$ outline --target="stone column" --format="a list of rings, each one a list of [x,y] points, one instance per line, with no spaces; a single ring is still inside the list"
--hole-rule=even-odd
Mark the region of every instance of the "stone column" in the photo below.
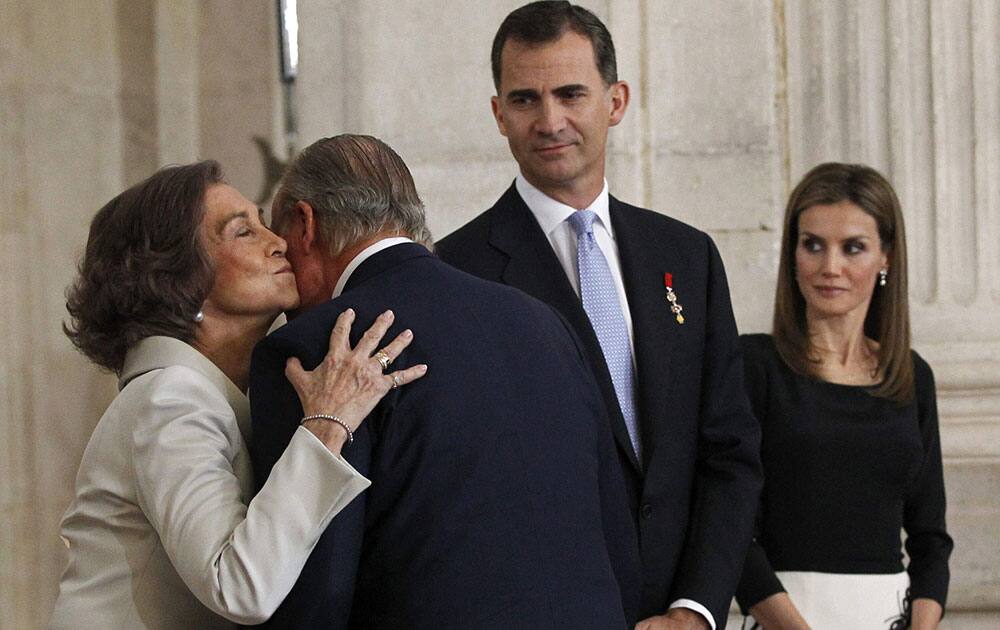
[[[50,614],[65,561],[57,525],[72,496],[77,466],[92,429],[115,392],[115,378],[100,372],[76,352],[59,327],[66,319],[64,289],[72,281],[93,214],[114,195],[168,163],[191,162],[203,156],[222,158],[231,181],[254,199],[264,179],[261,157],[251,141],[253,135],[271,136],[275,124],[277,71],[275,14],[270,3],[201,3],[194,0],[112,0],[35,2],[16,0],[3,3],[0,18],[0,238],[2,244],[0,382],[0,568],[0,628],[43,628]]]
[[[642,196],[632,201],[708,231],[713,236],[726,262],[735,312],[742,331],[763,330],[769,328],[778,257],[777,241],[781,228],[784,187],[783,143],[777,100],[782,86],[773,5],[755,1],[693,0],[665,3],[647,0],[635,8],[641,26],[639,38],[623,37],[615,31],[620,46],[636,55],[640,64],[635,116],[643,120],[635,143],[642,147]]]
[[[840,3],[789,2],[783,10],[788,32],[789,154],[793,181],[818,162],[831,160],[865,162],[887,174],[899,193],[907,224],[914,345],[935,369],[949,502],[949,525],[956,542],[949,607],[959,613],[948,621],[960,625],[964,613],[1000,610],[1000,526],[1000,331],[997,326],[1000,309],[1000,220],[1000,90],[1000,5],[990,0],[854,0]]]
[[[192,59],[189,67],[179,74],[189,92],[183,104],[190,109],[189,121],[182,122],[182,129],[191,131],[196,151],[182,161],[211,158],[222,162],[227,181],[251,201],[264,204],[269,196],[268,174],[273,180],[280,174],[273,165],[269,174],[269,159],[286,158],[280,112],[278,35],[276,2],[246,2],[242,0],[215,0],[208,2],[185,0],[184,5],[189,5],[183,12],[193,23]],[[164,0],[164,4],[175,7],[175,0]]]
[[[92,369],[60,332],[60,323],[66,318],[63,293],[85,241],[90,217],[120,187],[123,144],[115,2],[96,0],[90,3],[5,1],[0,26],[0,111],[0,258],[0,292],[3,305],[0,356],[0,445],[0,540],[0,626],[12,628],[41,627],[49,615],[64,561],[56,526],[70,496],[80,451],[113,389],[113,379]]]

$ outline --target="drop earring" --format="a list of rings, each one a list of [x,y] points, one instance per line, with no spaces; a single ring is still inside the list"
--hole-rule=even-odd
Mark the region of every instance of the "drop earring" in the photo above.
[[[879,272],[879,286],[883,287],[887,285],[887,280],[888,272],[886,268],[882,268]]]
[[[193,317],[193,321],[197,323],[201,323],[204,319],[204,314],[202,310],[199,310]]]

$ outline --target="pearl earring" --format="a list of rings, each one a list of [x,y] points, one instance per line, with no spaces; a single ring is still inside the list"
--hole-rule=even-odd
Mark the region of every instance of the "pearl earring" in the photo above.
[[[193,317],[193,321],[197,323],[201,323],[204,319],[204,315],[203,311],[199,310]]]
[[[882,268],[879,272],[879,286],[885,287],[887,283],[887,278],[888,272],[886,268]]]

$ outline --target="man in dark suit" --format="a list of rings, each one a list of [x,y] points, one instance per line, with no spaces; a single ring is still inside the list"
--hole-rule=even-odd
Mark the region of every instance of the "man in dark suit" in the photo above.
[[[604,178],[607,129],[623,119],[629,100],[629,85],[618,80],[611,35],[593,13],[565,2],[537,2],[514,11],[502,23],[493,42],[492,65],[497,94],[491,101],[496,122],[521,170],[516,181],[491,209],[436,244],[441,259],[478,276],[516,287],[556,307],[578,333],[608,409],[634,517],[638,523],[642,564],[641,628],[722,628],[751,535],[760,486],[759,431],[743,391],[741,359],[725,273],[717,250],[708,235],[665,216],[611,198]]]
[[[396,316],[388,338],[407,326],[415,339],[399,357],[372,357],[398,368],[427,363],[429,373],[418,382],[390,393],[360,427],[353,427],[353,443],[342,451],[347,460],[373,481],[370,488],[332,521],[304,568],[298,583],[270,622],[271,627],[318,628],[622,628],[636,620],[639,591],[637,542],[604,406],[581,347],[567,324],[552,308],[513,289],[468,275],[442,262],[417,241],[429,241],[423,209],[406,166],[390,148],[372,137],[345,135],[319,141],[301,153],[285,175],[274,204],[275,231],[284,236],[302,300],[299,314],[256,347],[252,367],[253,464],[261,484],[303,417],[296,395],[283,374],[288,357],[298,357],[308,370],[323,360],[337,315],[351,307],[359,322],[369,322],[391,306]]]

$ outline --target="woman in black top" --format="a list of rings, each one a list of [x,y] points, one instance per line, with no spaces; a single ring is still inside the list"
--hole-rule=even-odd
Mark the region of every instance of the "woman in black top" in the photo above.
[[[829,163],[813,168],[793,192],[786,209],[772,334],[743,337],[748,392],[762,427],[762,458],[766,475],[755,539],[749,550],[737,597],[743,611],[764,628],[936,628],[943,613],[949,579],[948,560],[953,544],[945,529],[945,499],[933,374],[929,366],[910,348],[904,229],[899,203],[888,181],[866,166]],[[905,529],[909,562],[904,572],[900,544],[900,529]]]

